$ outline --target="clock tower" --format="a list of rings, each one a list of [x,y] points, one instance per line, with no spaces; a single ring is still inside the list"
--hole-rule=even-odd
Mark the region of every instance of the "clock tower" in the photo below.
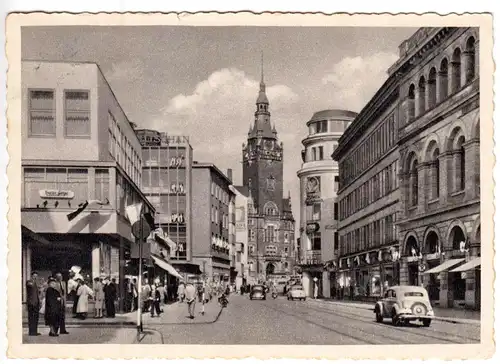
[[[294,221],[291,210],[291,203],[290,196],[283,198],[283,143],[279,141],[276,129],[271,123],[271,117],[264,79],[263,66],[262,64],[261,78],[254,116],[254,121],[248,132],[247,143],[243,145],[242,151],[243,157],[243,184],[252,200],[253,210],[249,215],[249,258],[254,268],[253,273],[251,264],[250,274],[254,281],[261,281],[282,275],[291,274],[293,261]]]

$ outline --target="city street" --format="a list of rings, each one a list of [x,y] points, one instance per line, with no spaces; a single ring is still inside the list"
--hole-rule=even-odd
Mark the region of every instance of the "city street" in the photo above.
[[[212,323],[200,322],[200,317],[186,324],[163,324],[152,320],[146,327],[161,332],[164,344],[198,344],[271,345],[305,345],[309,344],[326,345],[414,344],[436,344],[479,343],[480,333],[480,326],[471,324],[458,324],[434,321],[429,329],[416,324],[409,327],[393,327],[389,321],[379,324],[375,322],[373,313],[368,310],[340,305],[331,302],[307,300],[308,301],[288,301],[283,297],[273,300],[269,298],[265,301],[250,301],[248,296],[230,295],[228,308],[224,309],[218,320]]]

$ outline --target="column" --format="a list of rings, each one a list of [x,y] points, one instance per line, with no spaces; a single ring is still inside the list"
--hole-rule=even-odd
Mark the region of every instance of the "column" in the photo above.
[[[475,55],[473,51],[464,51],[462,54],[462,63],[463,63],[461,79],[462,79],[464,83],[465,83],[469,82],[473,80],[475,75]]]
[[[440,293],[439,297],[440,307],[445,308],[449,307],[450,305],[450,300],[452,303],[453,299],[453,291],[449,286],[449,276],[448,272],[441,272],[440,275]]]
[[[461,72],[461,65],[460,61],[456,62],[451,61],[450,74],[450,78],[449,83],[450,87],[449,87],[452,94],[458,91],[461,87],[461,79],[462,81]]]
[[[480,150],[480,144],[478,139],[474,139],[469,141],[464,144],[465,156],[465,186],[466,200],[476,199],[480,197],[480,156],[479,158]]]
[[[451,191],[453,187],[452,185],[453,177],[451,165],[452,159],[452,155],[450,152],[446,152],[440,155],[439,154],[440,176],[439,186],[440,192],[440,205],[446,205],[448,200],[448,196]]]
[[[408,273],[408,263],[406,259],[402,259],[401,262],[400,266],[399,279],[400,285],[407,285],[409,284]]]
[[[402,106],[404,118],[404,124],[407,124],[413,120],[415,116],[415,99],[412,99],[408,97],[403,101]]]
[[[408,193],[408,187],[409,179],[407,174],[403,173],[399,173],[398,176],[400,188],[400,195],[402,211],[405,216],[407,216],[407,211],[409,206]]]
[[[466,272],[464,272],[466,275],[466,283],[465,302],[466,308],[475,309],[476,307],[476,279],[475,270],[470,270]]]
[[[92,280],[98,277],[100,277],[101,271],[101,262],[100,258],[101,252],[100,245],[98,242],[92,244],[91,260],[92,264],[91,263],[92,275]]]
[[[476,40],[475,45],[474,55],[475,59],[475,75],[479,75],[480,73],[479,67],[480,63],[480,59],[479,54],[480,56],[479,42],[480,41]]]
[[[322,282],[323,280],[322,288],[323,286],[322,294],[324,298],[331,298],[330,286],[331,284],[329,277],[329,272],[327,271],[323,271],[322,274]]]
[[[26,281],[31,278],[31,270],[32,272],[31,265],[32,249],[30,243],[24,243],[22,249],[22,299],[24,303],[27,294],[26,289]]]

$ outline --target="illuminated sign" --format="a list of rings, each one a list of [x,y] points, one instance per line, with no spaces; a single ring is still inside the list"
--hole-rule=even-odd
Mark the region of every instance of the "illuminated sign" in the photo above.
[[[69,200],[74,198],[74,193],[73,191],[61,190],[40,190],[39,193],[40,197],[46,199],[67,199]]]
[[[184,214],[182,213],[175,213],[173,214],[172,214],[166,218],[166,223],[178,223],[183,224],[185,221]]]

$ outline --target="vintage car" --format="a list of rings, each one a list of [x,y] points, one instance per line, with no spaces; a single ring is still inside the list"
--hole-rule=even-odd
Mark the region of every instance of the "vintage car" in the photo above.
[[[393,325],[407,324],[411,321],[421,321],[424,327],[429,327],[434,316],[434,313],[429,299],[427,289],[417,286],[394,286],[388,288],[381,300],[376,303],[374,310],[377,322],[382,322],[384,318],[391,318]]]
[[[287,299],[290,300],[296,300],[294,299],[302,300],[306,301],[306,295],[304,290],[302,286],[300,285],[294,285],[292,286],[291,286],[287,293]]]
[[[263,285],[255,285],[251,287],[250,296],[249,294],[250,300],[257,299],[266,300],[266,287]]]

